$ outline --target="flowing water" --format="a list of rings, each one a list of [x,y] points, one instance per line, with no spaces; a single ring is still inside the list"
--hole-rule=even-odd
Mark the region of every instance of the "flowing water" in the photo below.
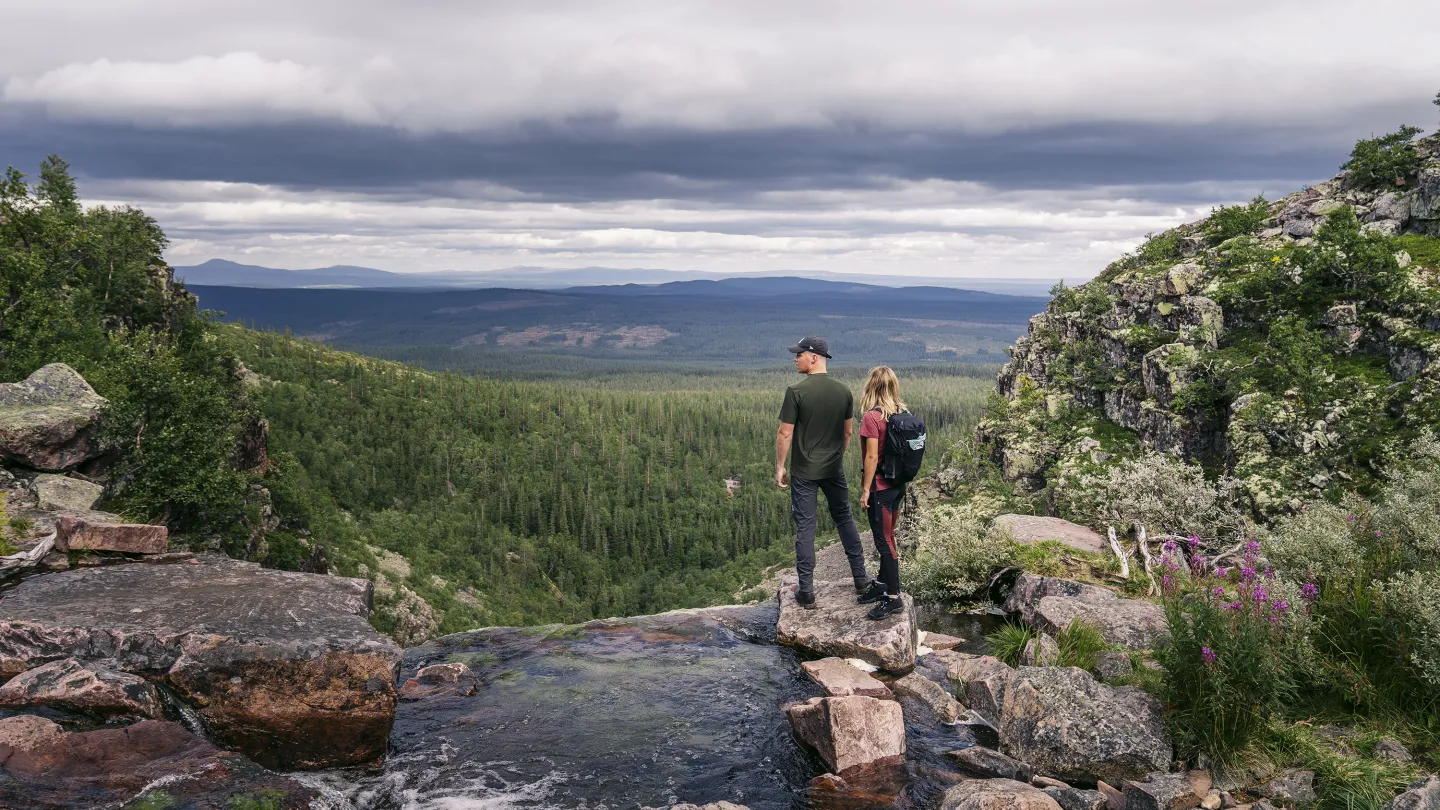
[[[323,791],[326,810],[506,810],[510,808],[625,809],[728,800],[759,810],[777,810],[827,804],[806,792],[810,780],[826,770],[822,762],[793,739],[781,704],[821,694],[800,668],[797,652],[773,643],[776,609],[772,605],[677,613],[569,627],[488,629],[445,637],[407,652],[402,678],[435,663],[464,662],[481,678],[482,686],[470,697],[434,697],[400,703],[387,762],[380,773],[334,772],[299,776]],[[933,776],[949,768],[940,752],[973,744],[966,731],[925,721],[907,705],[909,763],[891,774],[882,792],[895,795],[896,806],[930,807],[946,782]]]

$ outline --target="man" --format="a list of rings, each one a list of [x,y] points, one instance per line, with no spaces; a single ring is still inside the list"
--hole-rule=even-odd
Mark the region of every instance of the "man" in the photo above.
[[[796,599],[804,607],[813,608],[815,602],[813,576],[816,562],[814,545],[818,493],[822,491],[846,552],[857,592],[865,592],[871,584],[857,527],[850,513],[847,485],[843,470],[843,459],[852,436],[854,401],[849,388],[829,377],[825,365],[831,357],[825,339],[811,336],[788,348],[794,356],[795,368],[805,379],[786,388],[776,443],[776,483],[782,489],[787,487],[786,459],[793,453],[788,485],[791,491],[792,515],[797,531],[796,552],[799,583]]]

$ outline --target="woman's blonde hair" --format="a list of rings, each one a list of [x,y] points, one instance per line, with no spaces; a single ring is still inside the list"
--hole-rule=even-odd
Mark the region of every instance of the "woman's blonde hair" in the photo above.
[[[898,380],[893,370],[887,366],[880,366],[871,369],[864,386],[860,404],[863,413],[879,407],[883,416],[888,417],[895,413],[908,410],[906,404],[901,400]]]

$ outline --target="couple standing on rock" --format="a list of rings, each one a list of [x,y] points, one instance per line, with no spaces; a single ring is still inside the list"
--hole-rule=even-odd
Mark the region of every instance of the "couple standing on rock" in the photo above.
[[[806,608],[814,607],[815,540],[819,491],[823,492],[847,556],[860,604],[876,603],[866,616],[876,621],[901,611],[898,550],[895,537],[896,519],[905,484],[891,482],[877,474],[882,449],[885,445],[888,417],[907,410],[899,395],[899,383],[892,369],[882,366],[871,369],[861,396],[862,481],[861,506],[866,510],[880,562],[879,578],[871,579],[866,568],[863,546],[851,514],[843,460],[853,432],[854,396],[845,385],[828,376],[826,364],[831,357],[826,339],[808,336],[789,348],[797,371],[807,377],[786,389],[776,441],[776,484],[791,490],[792,516],[797,528],[796,550],[798,582],[797,603]],[[788,476],[786,469],[787,455],[793,458]]]

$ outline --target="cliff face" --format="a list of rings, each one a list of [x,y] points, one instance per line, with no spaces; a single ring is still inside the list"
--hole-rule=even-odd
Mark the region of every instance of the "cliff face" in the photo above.
[[[1416,168],[1391,186],[1366,188],[1353,171],[1271,202],[1220,209],[1209,218],[1154,237],[1083,286],[1061,291],[1044,312],[1035,316],[997,379],[997,400],[977,436],[1006,478],[1031,491],[1048,489],[1052,504],[1064,501],[1076,476],[1143,447],[1180,455],[1239,478],[1252,506],[1261,514],[1284,511],[1334,488],[1365,488],[1401,439],[1440,424],[1440,134],[1409,145]]]

